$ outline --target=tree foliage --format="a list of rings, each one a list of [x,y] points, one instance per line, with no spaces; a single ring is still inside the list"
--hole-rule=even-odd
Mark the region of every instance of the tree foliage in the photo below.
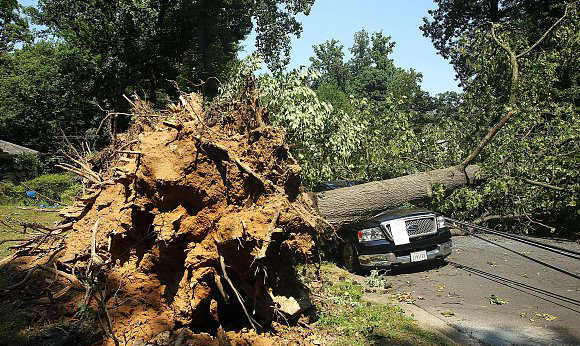
[[[272,121],[286,127],[295,152],[302,164],[306,181],[312,187],[322,180],[344,179],[361,180],[379,180],[459,164],[468,156],[480,139],[510,111],[515,114],[475,159],[482,168],[484,178],[478,184],[457,190],[449,196],[435,186],[434,208],[451,216],[469,219],[491,216],[505,227],[516,226],[523,231],[573,225],[579,218],[577,200],[580,184],[577,175],[579,145],[577,135],[580,129],[577,99],[577,53],[579,46],[578,13],[576,7],[570,7],[566,17],[560,23],[554,18],[552,31],[537,36],[537,29],[528,29],[529,21],[519,26],[512,22],[495,24],[496,41],[491,34],[490,26],[476,28],[473,35],[461,37],[455,53],[469,67],[471,75],[465,81],[465,93],[446,93],[431,97],[420,89],[420,73],[398,68],[389,57],[395,45],[388,38],[377,32],[371,36],[362,31],[355,35],[355,43],[350,50],[352,58],[345,62],[343,48],[335,39],[316,46],[310,69],[263,76],[259,82],[263,101],[272,113]],[[513,62],[499,41],[517,53],[518,71],[514,82]],[[542,51],[539,46],[555,48]]]
[[[30,33],[27,20],[22,16],[23,8],[19,4],[17,0],[0,0],[0,54],[13,50],[16,44],[20,42],[27,42],[31,40],[31,33]]]
[[[580,219],[577,196],[580,189],[578,174],[578,163],[580,119],[578,113],[578,82],[580,38],[578,23],[579,15],[575,5],[569,6],[566,16],[558,23],[564,12],[562,2],[544,2],[541,7],[538,3],[512,1],[500,3],[494,39],[490,23],[478,20],[467,11],[462,14],[457,9],[463,6],[481,6],[488,1],[442,1],[432,21],[426,28],[442,54],[451,58],[465,86],[465,92],[458,113],[468,115],[465,121],[449,129],[463,134],[458,138],[462,147],[468,147],[470,138],[482,138],[486,131],[510,111],[515,112],[510,120],[484,149],[478,159],[487,177],[480,186],[457,190],[450,198],[439,197],[441,211],[467,218],[475,218],[483,215],[508,216],[523,228],[551,229],[549,225],[571,225]],[[508,50],[514,53],[514,61],[510,57]]]
[[[61,145],[55,138],[63,131],[68,135],[81,135],[90,129],[94,129],[105,115],[104,110],[125,111],[130,106],[123,96],[136,94],[151,101],[159,106],[178,93],[175,82],[185,91],[202,89],[208,97],[214,95],[219,81],[225,77],[232,63],[236,61],[240,42],[255,28],[257,36],[257,47],[274,71],[288,63],[290,35],[299,35],[302,28],[295,15],[309,13],[313,0],[211,0],[192,1],[146,0],[142,1],[124,0],[104,1],[40,0],[37,7],[26,10],[34,24],[43,25],[45,29],[36,31],[35,41],[24,39],[32,37],[16,0],[0,0],[0,51],[7,51],[0,56],[0,120],[1,138],[44,151],[56,150]],[[130,119],[121,119],[119,124],[125,124]]]
[[[257,48],[265,57],[271,68],[278,68],[288,63],[290,39],[289,34],[300,35],[301,26],[294,16],[299,13],[309,13],[313,0],[254,0],[184,1],[152,0],[141,1],[123,0],[108,1],[40,0],[37,20],[51,29],[54,34],[74,46],[85,50],[98,59],[105,72],[103,82],[109,92],[109,106],[118,109],[122,94],[144,91],[152,101],[156,101],[158,97],[175,91],[172,80],[186,88],[199,81],[214,77],[222,78],[225,74],[229,63],[235,60],[239,43],[249,34],[253,27],[252,19],[256,20]]]
[[[58,138],[62,138],[63,133],[70,135],[84,135],[84,130],[97,124],[99,111],[94,102],[94,76],[101,72],[92,57],[65,44],[42,41],[16,51],[5,58],[4,63],[0,70],[0,132],[4,140],[33,147],[43,152],[47,152],[58,148],[59,143]]]
[[[415,152],[425,152],[424,147],[430,147],[433,152],[438,151],[435,137],[438,133],[423,132],[422,126],[415,126],[421,118],[423,123],[430,122],[429,117],[423,116],[423,112],[429,113],[434,102],[419,86],[421,75],[417,72],[396,67],[390,56],[395,44],[380,32],[370,35],[363,30],[355,34],[355,41],[351,50],[352,58],[345,62],[343,48],[335,39],[316,46],[311,68],[261,76],[259,86],[263,103],[270,109],[272,122],[287,127],[289,139],[302,166],[305,182],[313,189],[320,181],[339,179],[364,180],[383,179],[416,172],[426,167],[416,156]],[[244,75],[256,69],[258,64],[251,59],[234,79],[241,83]],[[428,159],[428,167],[438,164]]]

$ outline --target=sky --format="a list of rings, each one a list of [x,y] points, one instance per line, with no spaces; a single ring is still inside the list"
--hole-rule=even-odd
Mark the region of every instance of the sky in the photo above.
[[[396,44],[391,57],[397,66],[407,69],[412,68],[423,74],[422,88],[434,95],[446,91],[459,91],[453,68],[448,61],[439,56],[433,46],[430,39],[423,36],[419,28],[423,23],[422,17],[429,15],[427,10],[437,8],[431,0],[316,0],[308,17],[301,14],[298,18],[303,26],[303,32],[300,38],[292,40],[292,46],[290,68],[310,65],[309,59],[314,53],[312,46],[333,39],[338,40],[345,48],[345,53],[348,53],[347,48],[352,46],[354,33],[364,28],[369,33],[382,30],[385,35],[389,35]],[[240,56],[245,56],[254,50],[255,35],[250,35],[244,43],[246,49]]]
[[[453,67],[447,61],[437,54],[430,40],[423,36],[419,26],[423,23],[422,18],[428,15],[427,10],[437,8],[432,0],[316,0],[309,16],[299,15],[298,19],[303,24],[303,33],[299,39],[293,38],[292,45],[290,68],[310,65],[309,58],[314,54],[312,46],[333,39],[338,40],[344,47],[348,57],[347,47],[352,46],[354,33],[364,28],[369,33],[382,30],[385,35],[389,35],[396,44],[391,57],[397,66],[407,69],[412,68],[423,74],[422,88],[434,95],[446,91],[461,91],[455,80]],[[254,50],[255,35],[251,34],[243,43],[245,50],[239,54],[241,58]],[[36,5],[37,0],[19,0],[22,5]]]

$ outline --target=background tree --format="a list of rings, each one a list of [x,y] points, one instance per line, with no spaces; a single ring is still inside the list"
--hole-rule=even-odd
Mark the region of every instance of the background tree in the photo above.
[[[256,20],[257,48],[265,56],[270,68],[277,69],[288,63],[290,34],[299,35],[302,27],[294,16],[299,13],[308,13],[314,0],[281,0],[189,1],[150,0],[137,2],[124,0],[106,1],[40,0],[37,20],[50,28],[53,34],[70,44],[93,55],[105,72],[100,83],[107,94],[99,97],[106,101],[104,106],[119,109],[125,103],[121,95],[135,92],[144,93],[154,102],[168,94],[175,96],[176,91],[172,84],[173,80],[186,89],[191,88],[193,83],[213,77],[223,78],[229,63],[235,60],[239,44],[250,32],[254,26],[252,20]],[[210,93],[215,84],[209,83],[206,89]]]
[[[0,0],[0,59],[3,54],[14,49],[15,44],[19,42],[25,42],[30,41],[31,37],[31,33],[30,33],[27,20],[22,15],[22,9],[17,0]]]
[[[311,188],[315,188],[320,181],[340,179],[361,180],[379,180],[413,173],[433,166],[412,158],[424,146],[432,146],[434,151],[437,145],[435,138],[421,138],[416,135],[423,130],[414,124],[433,102],[427,93],[420,89],[421,75],[413,70],[407,70],[397,67],[389,56],[395,44],[380,32],[370,35],[363,30],[355,34],[355,41],[351,50],[352,58],[345,62],[343,47],[335,39],[314,47],[316,55],[311,58],[312,65],[310,69],[279,73],[273,76],[262,76],[258,82],[263,101],[271,112],[274,123],[287,127],[289,140],[293,143],[295,153],[302,165],[304,182]],[[246,71],[237,76],[252,72],[258,66],[255,61],[250,61],[238,71]],[[233,81],[241,85],[243,77],[234,77]]]
[[[102,73],[101,69],[96,65],[92,57],[63,43],[42,41],[25,47],[6,56],[0,70],[0,133],[2,139],[32,147],[46,153],[57,149],[60,145],[59,140],[64,132],[70,136],[83,136],[88,128],[98,126],[99,110],[94,101],[95,77]]]
[[[26,9],[35,23],[46,27],[35,36],[36,42],[24,39],[30,36],[16,0],[2,0],[0,8],[0,49],[7,51],[0,56],[4,62],[0,64],[0,138],[44,151],[55,151],[62,145],[53,139],[56,134],[78,135],[94,131],[105,114],[102,109],[124,112],[130,106],[123,96],[137,94],[152,101],[159,106],[178,93],[173,82],[177,82],[183,90],[199,90],[200,80],[208,81],[202,87],[207,96],[214,96],[220,79],[224,78],[231,64],[236,61],[240,42],[255,28],[257,35],[257,47],[273,70],[279,69],[288,62],[290,35],[300,35],[302,25],[295,19],[298,13],[308,14],[314,0],[258,0],[180,1],[158,0],[133,1],[123,0],[107,1],[39,0],[38,7]],[[23,47],[16,46],[16,42],[24,42]]]
[[[482,138],[488,129],[508,115],[509,120],[475,160],[480,163],[486,178],[482,184],[474,188],[466,188],[455,191],[450,198],[439,196],[440,210],[459,217],[483,220],[502,220],[502,225],[519,225],[521,230],[554,230],[556,226],[566,227],[578,222],[580,213],[577,207],[577,196],[580,182],[577,176],[578,165],[576,155],[580,148],[577,135],[580,124],[578,116],[578,81],[579,61],[577,53],[580,43],[577,5],[562,2],[498,2],[497,22],[492,25],[488,22],[492,17],[478,18],[469,11],[458,11],[463,6],[483,6],[488,1],[442,1],[424,30],[433,40],[442,55],[450,57],[465,87],[465,92],[457,113],[467,115],[466,121],[450,128],[450,134],[454,131],[462,134],[459,143],[466,143],[465,138]]]

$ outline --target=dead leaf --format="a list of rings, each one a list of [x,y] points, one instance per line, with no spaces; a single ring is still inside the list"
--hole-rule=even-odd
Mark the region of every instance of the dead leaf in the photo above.
[[[492,295],[489,297],[490,304],[502,305],[509,304],[509,300],[504,299],[494,294],[490,294]]]
[[[400,302],[404,302],[408,304],[410,304],[414,303],[415,299],[414,297],[413,299],[412,293],[408,292],[404,292],[396,295],[396,299]]]
[[[455,313],[451,310],[445,310],[440,312],[444,317],[448,317],[455,316]]]

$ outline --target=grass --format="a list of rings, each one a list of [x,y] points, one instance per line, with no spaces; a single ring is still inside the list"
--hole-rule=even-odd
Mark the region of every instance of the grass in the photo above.
[[[18,225],[18,222],[35,222],[50,226],[60,219],[57,212],[48,212],[29,210],[22,210],[13,205],[0,205],[0,220],[1,220],[9,224],[13,229],[11,229],[4,224],[0,224],[0,241],[10,239],[20,239],[26,236],[21,233],[22,227]],[[8,242],[0,245],[0,259],[9,255],[10,253],[9,247],[15,243],[13,242]]]
[[[393,345],[451,345],[448,340],[417,326],[416,321],[404,314],[403,310],[393,303],[376,304],[364,301],[364,286],[344,278],[332,283],[333,279],[322,280],[327,283],[320,288],[318,293],[323,297],[324,304],[319,307],[318,319],[314,326],[322,334],[329,336],[334,346]],[[323,278],[333,271],[326,263],[320,270]]]
[[[47,212],[17,209],[18,206],[10,205],[0,205],[0,220],[7,224],[0,223],[0,241],[12,239],[22,239],[27,237],[27,235],[21,233],[22,229],[18,222],[32,222],[39,223],[50,226],[60,219],[57,212]],[[0,260],[10,255],[11,251],[9,248],[13,245],[18,244],[18,242],[7,242],[0,244]],[[0,289],[8,285],[10,280],[10,274],[8,269],[4,268],[0,268]],[[2,320],[0,322],[0,336],[3,329]]]
[[[36,322],[37,316],[32,316],[23,310],[15,309],[11,306],[3,305],[0,308],[0,345],[12,345],[16,346],[33,345],[44,345],[48,344],[59,345],[63,344],[58,342],[67,339],[62,336],[66,326],[56,323],[51,324],[46,322],[40,323]],[[33,222],[51,226],[60,219],[57,212],[45,212],[39,211],[18,209],[16,205],[0,205],[0,220],[8,224],[10,227],[0,223],[0,241],[8,239],[19,239],[26,238],[27,235],[21,233],[22,227],[17,223],[22,222]],[[11,274],[10,269],[4,268],[0,268],[0,289],[11,283]],[[0,259],[8,256],[11,252],[10,247],[18,242],[8,242],[0,245]]]

